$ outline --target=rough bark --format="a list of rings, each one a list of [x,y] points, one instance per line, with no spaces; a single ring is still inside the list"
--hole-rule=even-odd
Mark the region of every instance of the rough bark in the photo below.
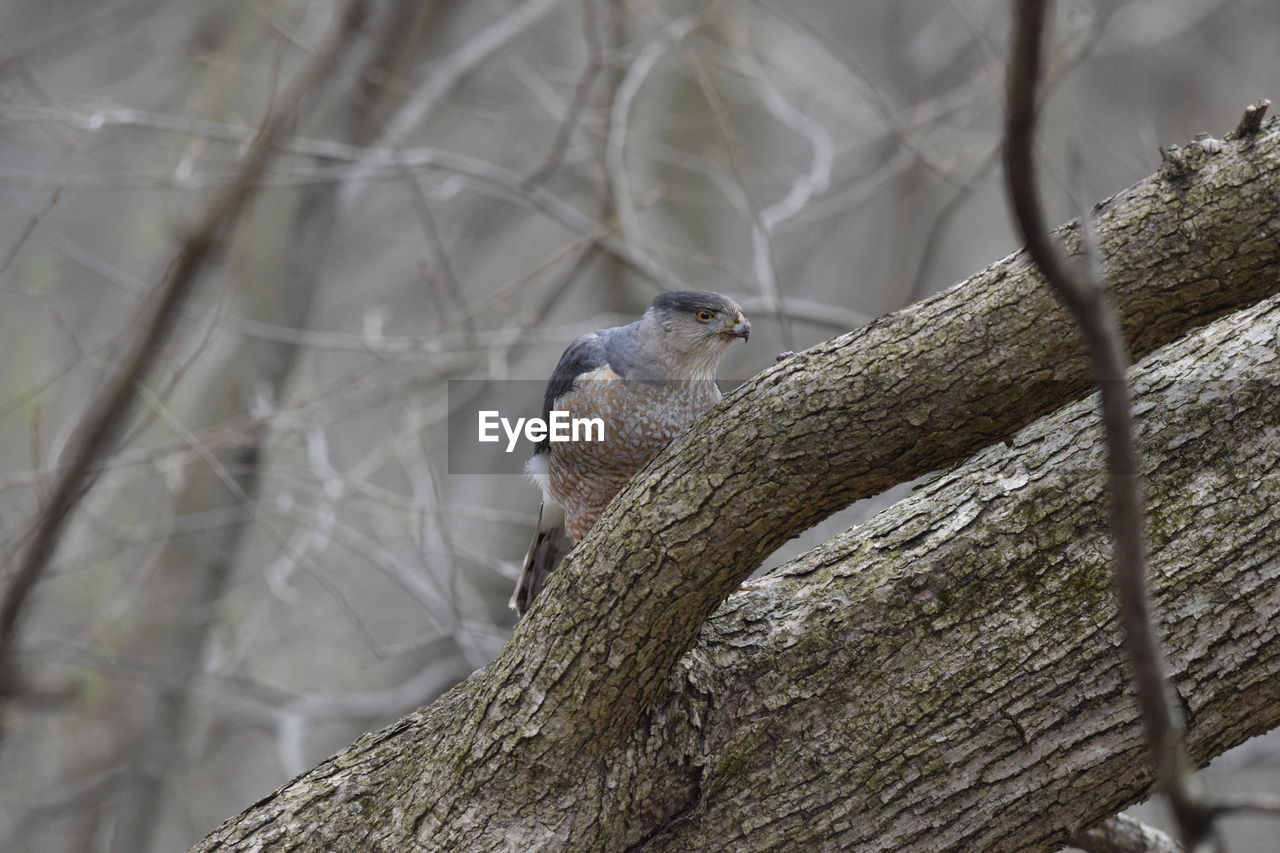
[[[820,844],[858,850],[1048,850],[1144,793],[1151,777],[1112,600],[1105,498],[1105,453],[1094,396],[1040,421],[926,485],[887,512],[821,546],[725,602],[679,667],[678,695],[709,697],[696,708],[706,740],[699,759],[706,809],[670,831],[653,850],[779,849]],[[1188,720],[1190,748],[1200,762],[1280,723],[1280,506],[1280,398],[1280,296],[1220,322],[1151,358],[1132,374],[1149,505],[1153,585],[1177,691]]]
[[[226,823],[195,850],[320,849],[763,849],[1048,849],[1142,795],[1148,783],[1138,725],[1114,625],[1099,503],[1101,452],[1089,402],[1076,403],[941,478],[901,505],[774,573],[756,592],[736,596],[707,619],[777,545],[852,501],[966,457],[1085,392],[1088,380],[1075,331],[1018,254],[943,294],[789,359],[741,388],[632,482],[555,577],[499,657],[431,706],[363,739]],[[1264,518],[1275,504],[1275,397],[1264,380],[1175,382],[1176,377],[1230,363],[1240,377],[1251,363],[1275,384],[1276,314],[1231,316],[1177,345],[1141,371],[1140,402],[1152,497],[1154,583],[1198,760],[1277,723],[1276,627],[1275,539]],[[1140,357],[1216,317],[1280,290],[1280,129],[1273,121],[1259,138],[1208,148],[1098,206],[1097,232],[1131,349]],[[1067,225],[1060,235],[1073,250],[1076,230]]]

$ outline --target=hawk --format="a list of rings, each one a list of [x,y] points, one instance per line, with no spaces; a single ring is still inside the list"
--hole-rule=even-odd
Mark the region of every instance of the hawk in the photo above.
[[[608,504],[634,474],[721,397],[715,373],[723,353],[734,340],[749,338],[750,327],[738,303],[720,294],[701,290],[661,293],[638,322],[595,331],[579,337],[563,353],[546,387],[542,415],[546,422],[552,410],[569,412],[569,418],[600,418],[604,424],[603,441],[540,442],[524,469],[543,494],[538,526],[510,604],[522,617],[561,558],[587,533]]]

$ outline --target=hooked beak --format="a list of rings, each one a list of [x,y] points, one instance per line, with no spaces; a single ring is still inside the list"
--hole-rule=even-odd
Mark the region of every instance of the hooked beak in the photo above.
[[[723,334],[732,338],[742,338],[744,342],[748,340],[751,328],[750,323],[740,314],[739,314],[735,325],[724,330]]]

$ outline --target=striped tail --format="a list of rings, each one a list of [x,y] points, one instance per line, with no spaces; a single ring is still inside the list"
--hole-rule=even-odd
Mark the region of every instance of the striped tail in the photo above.
[[[565,531],[563,510],[556,505],[544,502],[540,510],[538,527],[524,560],[521,573],[509,604],[521,618],[528,611],[550,573],[555,570],[574,544]]]

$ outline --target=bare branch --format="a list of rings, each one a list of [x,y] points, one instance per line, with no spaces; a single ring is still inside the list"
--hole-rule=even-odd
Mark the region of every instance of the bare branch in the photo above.
[[[0,273],[4,273],[9,267],[26,241],[44,216],[50,212],[60,199],[61,188],[57,188],[53,192],[48,202],[42,210],[32,215],[22,230],[2,262],[0,262]]]
[[[703,23],[701,15],[688,15],[670,22],[659,37],[648,43],[632,63],[617,89],[611,111],[609,136],[607,141],[606,160],[609,183],[624,240],[634,248],[640,241],[640,231],[626,169],[626,149],[631,107],[643,84],[658,61],[670,48]]]
[[[413,130],[423,125],[443,99],[478,68],[557,6],[562,0],[528,0],[517,9],[497,17],[490,26],[466,41],[456,50],[439,60],[429,72],[423,82],[380,136],[374,148],[398,149]],[[350,203],[360,196],[361,184],[352,184],[344,201]],[[358,178],[367,164],[360,161],[353,177]]]
[[[1211,812],[1216,816],[1247,814],[1264,815],[1274,817],[1280,817],[1280,796],[1257,793],[1216,798],[1210,807]]]
[[[1036,188],[1032,149],[1036,112],[1036,97],[1047,3],[1041,0],[1014,3],[1015,33],[1009,72],[1005,160],[1010,201],[1029,254],[1061,302],[1069,309],[1081,331],[1101,397],[1101,408],[1107,440],[1114,573],[1121,618],[1156,777],[1162,790],[1168,795],[1184,843],[1192,850],[1214,837],[1212,817],[1193,790],[1180,715],[1171,699],[1165,659],[1153,626],[1151,596],[1148,588],[1143,503],[1138,475],[1139,463],[1126,375],[1129,359],[1119,321],[1102,282],[1091,278],[1083,268],[1070,262],[1050,237]]]
[[[693,69],[702,94],[711,111],[728,156],[729,167],[747,205],[752,263],[757,283],[762,292],[775,307],[773,314],[777,322],[783,345],[789,348],[795,346],[793,331],[784,307],[783,297],[776,273],[772,237],[772,227],[766,220],[755,198],[748,180],[748,172],[735,138],[726,107],[705,66],[696,53],[682,39],[681,47],[688,63]]]
[[[549,153],[540,166],[531,173],[526,182],[528,186],[535,186],[544,182],[559,167],[585,108],[592,88],[605,66],[603,59],[603,46],[597,25],[595,5],[596,0],[582,0],[583,30],[588,52],[586,66],[580,76],[564,116],[559,125]]]
[[[19,693],[13,650],[22,609],[34,584],[56,549],[65,522],[92,482],[92,471],[105,455],[109,455],[134,403],[137,385],[154,362],[199,276],[219,247],[220,237],[245,208],[282,135],[291,128],[302,97],[327,75],[364,17],[364,0],[348,0],[337,14],[336,23],[320,49],[274,104],[246,153],[238,177],[212,202],[185,242],[157,292],[151,314],[139,339],[117,374],[98,399],[66,453],[69,459],[35,525],[28,547],[10,581],[0,611],[0,702]]]
[[[595,576],[569,577],[531,618],[558,617],[561,633],[520,630],[495,661],[428,708],[360,741],[225,824],[197,850],[247,849],[289,839],[307,849],[488,849],[492,847],[667,850],[888,849],[904,851],[1047,851],[1149,790],[1152,776],[1140,760],[1144,741],[1113,609],[1105,553],[1104,444],[1093,399],[1079,401],[923,486],[913,497],[774,572],[755,590],[730,596],[710,620],[631,729],[627,701],[599,702],[591,690],[563,689],[567,662],[593,655],[605,678],[669,634],[666,627],[582,646],[571,618],[611,605],[622,623],[638,598],[647,623],[659,621],[644,600],[665,593],[664,567],[636,545],[654,512],[670,520],[673,546],[707,556],[706,541],[733,542],[723,531],[786,524],[832,473],[810,452],[794,457],[808,476],[763,480],[757,489],[739,489],[731,477],[709,500],[739,511],[697,514],[698,497],[672,473],[689,459],[747,458],[739,470],[759,476],[760,457],[786,465],[798,424],[833,451],[859,438],[815,423],[796,387],[860,345],[849,339],[790,358],[738,393],[684,441],[684,460],[662,459],[640,479],[649,497],[617,507],[616,518],[643,517],[599,550]],[[1180,618],[1172,631],[1183,683],[1196,686],[1195,754],[1201,760],[1275,722],[1276,627],[1277,447],[1253,425],[1274,420],[1278,397],[1271,392],[1277,299],[1191,334],[1153,357],[1136,376],[1159,528],[1161,598]],[[843,388],[876,367],[866,352],[822,387],[826,413],[848,411]],[[1253,499],[1236,507],[1200,484],[1219,471],[1241,488],[1258,483]],[[838,794],[815,802],[805,779],[837,780]],[[396,800],[373,821],[365,806],[388,790]],[[959,361],[945,374],[960,386],[971,365]],[[718,579],[700,573],[686,581],[691,592]],[[655,679],[643,665],[629,674],[635,682]],[[1055,313],[1043,291],[1035,313]],[[876,421],[891,427],[903,413],[894,410]],[[904,321],[897,334],[928,334]]]
[[[294,186],[306,184],[401,178],[404,168],[457,175],[492,196],[542,214],[576,234],[587,238],[665,290],[688,289],[687,285],[651,259],[557,195],[506,167],[455,152],[424,146],[402,149],[370,148],[328,140],[294,136],[276,141],[280,150],[344,164],[340,166],[283,168],[258,176],[252,186]],[[250,127],[137,110],[112,110],[87,115],[57,111],[27,110],[29,116],[51,118],[92,133],[106,126],[139,126],[236,143],[247,143],[254,135]],[[17,186],[74,190],[99,190],[143,185],[189,189],[224,185],[235,177],[224,173],[196,173],[176,181],[171,171],[132,172],[124,178],[113,176],[48,174],[25,170],[0,168],[0,183]]]
[[[429,252],[434,274],[433,278],[434,290],[443,290],[459,310],[458,320],[462,328],[464,342],[469,346],[474,345],[476,331],[475,319],[470,310],[427,199],[417,175],[405,167],[405,181],[412,207],[419,221]],[[448,325],[446,311],[439,310],[438,326],[442,328]]]

